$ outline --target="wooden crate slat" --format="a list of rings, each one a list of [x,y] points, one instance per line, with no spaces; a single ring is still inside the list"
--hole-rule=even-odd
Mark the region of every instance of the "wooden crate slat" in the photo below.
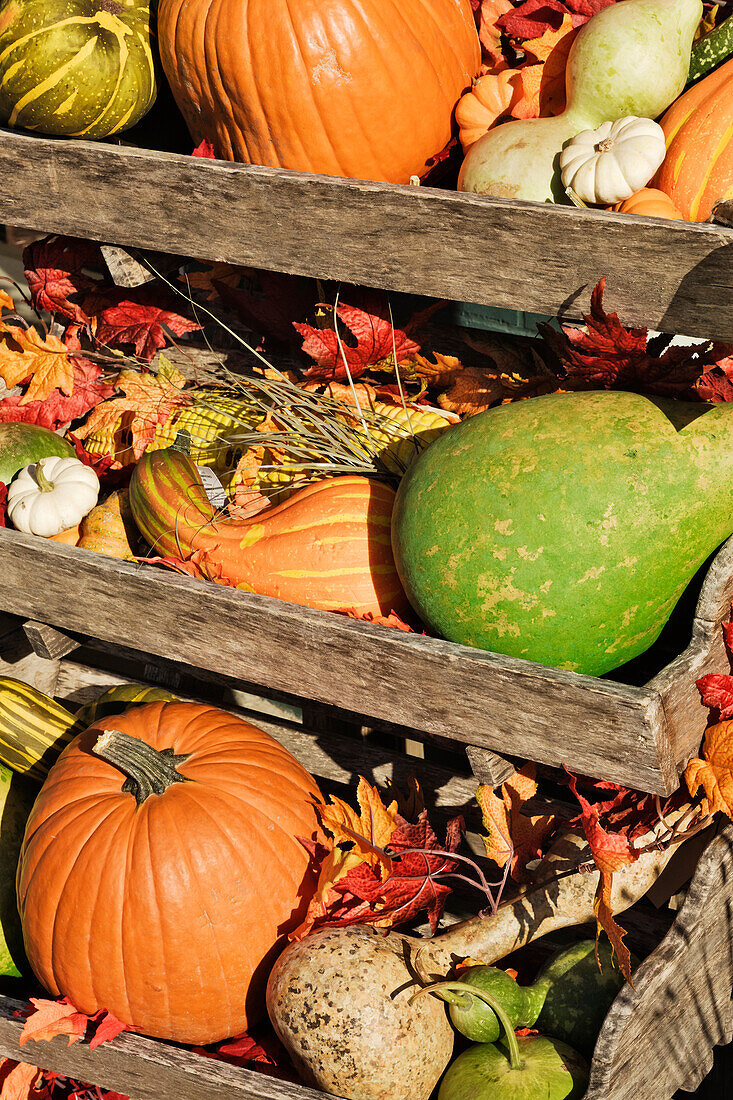
[[[298,274],[515,309],[575,317],[588,308],[590,291],[602,275],[608,276],[607,304],[627,322],[704,338],[733,340],[733,231],[717,227],[467,195],[431,188],[405,187],[218,162],[126,146],[54,139],[0,130],[0,220],[13,225]]]
[[[658,695],[635,688],[378,626],[187,578],[126,563],[3,529],[0,533],[3,574],[0,602],[6,611],[183,662],[406,726],[556,766],[572,763],[574,769],[644,790],[669,794],[678,784]],[[36,575],[43,583],[28,583]]]
[[[90,1051],[86,1042],[67,1046],[65,1037],[19,1045],[19,1037],[25,1021],[13,1014],[27,1008],[27,1003],[5,996],[0,996],[0,1056],[26,1062],[86,1082],[96,1084],[139,1100],[269,1100],[323,1100],[322,1092],[270,1077],[260,1072],[237,1067],[193,1053],[189,1050],[135,1035],[125,1034]]]

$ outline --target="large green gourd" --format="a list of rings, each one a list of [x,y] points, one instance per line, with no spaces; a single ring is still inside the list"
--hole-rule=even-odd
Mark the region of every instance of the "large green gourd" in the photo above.
[[[150,28],[150,5],[142,0],[6,0],[0,8],[0,121],[5,124],[52,135],[100,139],[130,128],[145,115],[155,101],[156,87]]]
[[[392,541],[398,572],[411,603],[432,630],[450,640],[544,664],[597,675],[615,668],[647,649],[657,637],[689,580],[714,549],[733,532],[733,404],[690,404],[613,391],[555,394],[498,407],[464,421],[436,440],[412,465],[401,482],[393,514]]]
[[[559,152],[580,131],[631,115],[656,119],[684,89],[688,74],[693,36],[702,14],[701,0],[623,0],[600,11],[579,32],[569,54],[566,73],[567,108],[561,115],[551,118],[510,121],[491,130],[471,147],[461,168],[458,190],[544,202],[567,202],[558,169]]]
[[[23,969],[29,969],[25,960],[21,927],[16,902],[15,881],[17,865],[27,819],[38,791],[38,786],[0,764],[0,978],[18,977]]]

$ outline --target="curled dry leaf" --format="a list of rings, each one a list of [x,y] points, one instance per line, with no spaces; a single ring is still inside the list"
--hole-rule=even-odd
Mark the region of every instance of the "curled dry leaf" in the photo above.
[[[726,720],[709,727],[705,734],[703,741],[701,758],[694,758],[689,762],[685,771],[685,780],[691,795],[695,796],[701,786],[705,792],[710,812],[714,813],[720,811],[733,820],[733,720]]]
[[[487,785],[480,785],[476,795],[487,834],[483,839],[487,854],[502,870],[510,860],[511,876],[518,881],[523,881],[527,863],[541,855],[545,841],[552,835],[559,823],[555,815],[524,815],[523,805],[537,794],[536,765],[528,763],[501,786],[501,798]]]
[[[21,406],[36,401],[44,401],[56,388],[69,397],[74,391],[74,367],[66,348],[57,337],[50,335],[45,338],[33,327],[25,329],[0,322],[0,374],[8,389],[30,380],[28,387],[20,400]]]

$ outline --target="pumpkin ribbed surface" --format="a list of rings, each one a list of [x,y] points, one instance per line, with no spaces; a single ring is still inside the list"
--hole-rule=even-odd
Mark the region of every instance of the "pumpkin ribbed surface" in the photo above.
[[[612,209],[617,212],[677,220],[683,220],[682,215],[667,194],[655,188],[647,187],[640,189],[628,198],[614,205]]]
[[[242,1033],[263,1014],[265,979],[287,931],[302,919],[312,885],[307,852],[297,838],[318,836],[314,801],[321,799],[315,781],[275,739],[242,720],[211,707],[185,703],[152,703],[95,724],[68,748],[51,771],[30,815],[18,867],[18,903],[27,954],[36,976],[53,996],[65,995],[87,1015],[105,1009],[147,1034],[184,1043],[204,1044]],[[123,772],[91,751],[102,731],[113,729],[186,759],[175,766],[181,780],[139,802],[127,787]]]
[[[686,220],[703,221],[708,219],[715,203],[733,197],[733,114],[730,107],[733,102],[733,59],[694,85],[671,106],[661,120],[667,143],[667,154],[653,184],[667,194]]]
[[[129,0],[10,0],[0,13],[0,120],[5,124],[53,135],[100,139],[129,128],[147,113],[157,97],[150,37],[150,6]]]
[[[454,106],[480,68],[480,47],[469,0],[161,0],[158,12],[158,34],[162,64],[179,107],[196,142],[208,137],[220,158],[324,174],[405,183],[424,172],[428,161],[450,141]]]

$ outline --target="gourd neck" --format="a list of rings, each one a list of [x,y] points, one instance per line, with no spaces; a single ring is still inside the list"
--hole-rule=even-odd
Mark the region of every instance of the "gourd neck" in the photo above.
[[[177,771],[179,765],[189,759],[188,755],[174,755],[172,749],[157,750],[146,742],[118,730],[111,729],[103,732],[93,747],[94,753],[124,773],[128,777],[122,789],[127,793],[133,793],[139,806],[150,796],[163,794],[173,784],[189,781]]]

